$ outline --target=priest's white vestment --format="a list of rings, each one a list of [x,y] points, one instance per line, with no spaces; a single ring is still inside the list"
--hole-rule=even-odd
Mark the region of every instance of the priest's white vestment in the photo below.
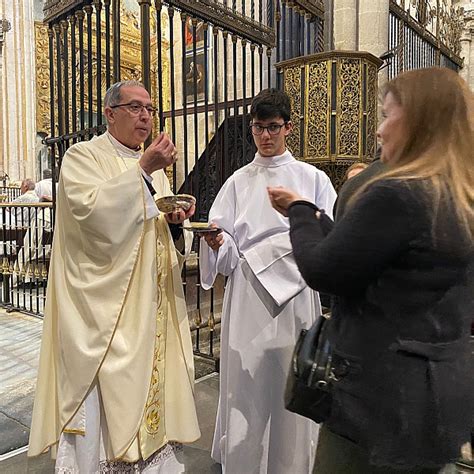
[[[224,472],[228,474],[305,474],[311,472],[319,427],[310,420],[285,410],[283,399],[284,388],[294,345],[301,329],[310,327],[320,313],[321,308],[318,294],[307,287],[294,262],[289,235],[289,220],[272,209],[267,193],[267,186],[285,186],[314,202],[331,216],[336,194],[327,175],[311,165],[297,161],[287,150],[283,155],[270,158],[262,157],[257,153],[253,162],[235,172],[224,184],[217,196],[210,211],[209,220],[223,229],[224,242],[218,251],[213,251],[202,239],[200,249],[201,283],[206,290],[212,285],[218,273],[228,276],[224,297],[221,333],[220,393],[218,413],[212,451],[213,458],[222,464]]]
[[[34,456],[56,447],[62,433],[86,436],[93,425],[88,425],[87,404],[91,402],[96,410],[100,404],[102,432],[107,432],[102,448],[108,461],[132,462],[148,458],[170,442],[187,443],[195,440],[200,436],[194,401],[194,371],[191,339],[181,280],[181,265],[164,215],[150,218],[144,176],[135,158],[123,157],[107,133],[88,142],[81,142],[71,147],[64,156],[58,193],[56,221],[48,284],[40,362],[28,455]],[[156,197],[170,194],[169,184],[163,170],[153,174]]]

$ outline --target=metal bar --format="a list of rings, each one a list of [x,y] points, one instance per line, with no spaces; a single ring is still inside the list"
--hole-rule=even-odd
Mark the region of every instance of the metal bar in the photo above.
[[[238,114],[237,97],[237,36],[233,34],[232,39],[232,68],[233,90],[233,108],[234,112],[233,117],[233,155],[234,163],[239,166],[240,161],[237,155],[237,118]]]
[[[187,96],[186,73],[186,27],[188,19],[186,13],[182,12],[181,15],[181,32],[182,54],[182,90],[183,112],[183,133],[184,167],[184,176],[188,176],[189,171],[188,166],[188,141],[187,118]]]
[[[151,70],[150,47],[151,46],[150,39],[150,12],[151,0],[138,0],[140,7],[140,20],[141,42],[141,64],[142,82],[147,91],[151,92],[151,75],[150,68]]]
[[[254,98],[255,96],[255,88],[256,72],[255,57],[256,45],[252,42],[250,46],[251,56],[251,97]]]
[[[71,28],[70,30],[71,38],[71,124],[73,132],[77,131],[77,90],[76,86],[77,82],[76,55],[77,55],[76,48],[76,18],[73,14],[69,19],[70,24]],[[75,143],[76,139],[72,142]]]
[[[281,56],[279,59],[279,61],[288,59],[286,46],[287,40],[287,7],[285,2],[283,0],[282,4],[281,15],[281,47],[282,51],[281,52]]]
[[[157,59],[158,67],[157,65],[158,91],[158,103],[159,129],[161,133],[164,129],[165,124],[163,117],[163,83],[162,70],[163,72],[162,63],[162,31],[161,18],[162,4],[161,0],[155,0],[156,18],[156,24],[157,32],[156,30],[157,50]],[[171,82],[173,82],[173,76],[171,76]],[[169,44],[173,45],[173,43]],[[172,45],[171,49],[173,49]]]
[[[229,150],[229,137],[228,132],[229,120],[228,97],[228,90],[229,86],[228,75],[228,34],[225,30],[223,33],[223,66],[224,88],[224,128],[223,141],[222,152],[220,156],[221,161],[222,165],[222,169],[223,183],[226,178],[227,174],[225,154],[224,150]]]
[[[102,35],[101,14],[102,4],[101,0],[94,0],[94,4],[96,16],[96,101],[97,107],[96,105],[97,126],[102,124],[102,55]]]
[[[220,157],[220,141],[219,124],[220,120],[219,107],[219,102],[218,63],[219,65],[218,56],[218,29],[214,26],[212,31],[213,33],[213,71],[214,73],[213,78],[214,94],[213,92],[214,100],[214,128],[215,152],[216,174],[216,184],[218,188],[223,184],[222,167]]]
[[[120,39],[120,0],[112,0],[112,14],[113,36],[113,79],[114,83],[121,81],[121,74]]]
[[[88,102],[88,125],[89,129],[94,126],[93,119],[93,56],[92,27],[92,10],[93,10],[91,5],[87,5],[83,8],[86,14],[87,28],[87,73],[88,71],[87,80]]]
[[[201,206],[200,193],[200,187],[199,156],[199,133],[197,108],[198,96],[198,75],[200,74],[197,62],[197,51],[196,47],[197,39],[196,31],[198,22],[196,18],[192,18],[192,34],[193,46],[192,50],[193,68],[190,68],[190,74],[192,71],[193,89],[193,94],[194,112],[193,116],[194,132],[194,171],[193,180],[194,184],[193,189],[193,193],[196,198],[196,211],[199,216]]]
[[[78,25],[79,51],[79,116],[80,128],[82,131],[85,127],[85,99],[84,76],[84,27],[84,19],[85,15],[83,11],[79,10],[76,14]]]
[[[141,40],[141,62],[142,82],[146,90],[151,94],[151,66],[150,49],[151,45],[150,38],[150,12],[151,0],[138,0],[140,7],[140,18]],[[145,148],[148,147],[151,142],[151,137],[148,137],[145,143]]]
[[[63,89],[64,93],[64,133],[69,134],[69,70],[69,58],[68,51],[69,53],[68,43],[68,23],[65,19],[60,22],[61,34],[63,38],[62,54],[63,72],[63,77],[64,85]],[[66,147],[69,147],[69,142],[66,140]]]
[[[176,106],[176,98],[175,83],[174,79],[175,75],[175,66],[174,47],[170,47],[170,78],[171,76],[170,85],[170,94],[171,116],[171,139],[176,145],[176,116],[175,112]],[[175,11],[173,7],[168,8],[169,26],[169,31],[170,45],[174,45],[174,15]],[[175,161],[172,167],[173,174],[172,181],[172,188],[174,194],[177,190],[177,166]],[[161,114],[164,122],[164,119],[163,111]]]
[[[281,33],[281,28],[282,18],[280,8],[280,0],[276,0],[276,11],[275,18],[276,26],[275,24],[276,30],[276,35],[277,39],[276,44],[276,63],[280,62],[281,58],[282,46],[285,40]],[[277,73],[277,87],[281,87],[280,86],[282,79],[282,73],[279,69],[276,73]],[[252,97],[254,97],[254,93],[252,93]]]
[[[105,29],[105,71],[106,85],[106,89],[109,89],[111,82],[111,35],[111,30],[110,17],[111,13],[110,8],[111,0],[104,0]]]
[[[289,31],[289,37],[290,41],[289,48],[289,57],[287,58],[293,58],[294,56],[294,42],[295,44],[294,37],[294,31],[293,12],[293,8],[290,3],[288,6],[289,13],[288,17]]]
[[[269,48],[267,48],[267,64],[268,78],[268,83],[267,87],[270,88],[272,83],[271,80],[271,58],[272,50]]]
[[[204,42],[204,69],[203,73],[204,89],[204,103],[205,107],[204,116],[204,136],[205,134],[204,147],[205,178],[205,191],[204,189],[205,196],[204,201],[205,205],[204,209],[200,209],[198,217],[207,219],[207,211],[205,214],[204,211],[208,205],[210,197],[209,188],[209,181],[208,177],[210,176],[209,162],[210,158],[209,153],[209,99],[208,78],[209,64],[208,51],[209,47],[208,32],[209,25],[206,23],[203,24]]]

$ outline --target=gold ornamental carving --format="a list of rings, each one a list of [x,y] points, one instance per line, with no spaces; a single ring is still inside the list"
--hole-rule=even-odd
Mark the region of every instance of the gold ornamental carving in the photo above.
[[[302,151],[300,148],[300,138],[301,136],[299,123],[302,112],[301,107],[301,69],[298,65],[285,71],[285,84],[287,84],[287,92],[290,97],[291,103],[291,109],[292,113],[290,118],[294,126],[293,132],[288,136],[287,141],[288,148],[290,149],[295,156],[300,156]]]
[[[361,102],[362,98],[361,81],[361,63],[360,59],[344,58],[337,62],[338,75],[338,79],[335,83],[337,90],[337,112],[336,116],[337,138],[337,145],[336,152],[338,157],[357,157],[364,158],[360,156],[361,110]]]
[[[329,131],[329,117],[328,110],[330,98],[329,95],[329,79],[330,81],[328,64],[324,62],[309,64],[308,70],[307,89],[307,97],[308,109],[313,111],[307,115],[305,135],[308,137],[306,154],[317,159],[325,159],[329,154],[329,143],[327,139]]]
[[[377,74],[382,61],[369,53],[345,51],[334,51],[295,58],[277,64],[277,68],[283,72],[285,90],[289,95],[294,109],[292,117],[294,129],[288,140],[289,147],[298,159],[315,164],[328,173],[337,188],[342,182],[347,167],[356,161],[370,161],[375,157],[376,147],[377,99]]]
[[[35,22],[35,51],[36,73],[36,128],[37,132],[43,132],[50,135],[50,86],[49,63],[49,47],[48,26],[40,22]]]

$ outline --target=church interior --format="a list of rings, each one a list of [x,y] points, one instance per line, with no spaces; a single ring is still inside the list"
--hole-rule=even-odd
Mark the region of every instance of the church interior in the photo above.
[[[145,143],[146,148],[159,133],[166,132],[176,147],[178,160],[165,170],[173,194],[192,194],[196,199],[195,223],[207,223],[209,210],[225,181],[237,170],[252,161],[256,151],[250,128],[250,101],[264,88],[285,90],[291,101],[293,130],[286,143],[295,158],[325,171],[337,192],[347,178],[348,169],[357,164],[369,165],[378,155],[376,131],[381,118],[381,88],[388,81],[409,70],[437,66],[453,69],[474,89],[474,0],[4,0],[0,0],[0,353],[2,380],[0,386],[0,472],[53,472],[53,464],[47,456],[27,460],[26,455],[55,227],[57,187],[64,155],[72,145],[103,134],[108,126],[103,112],[105,91],[117,81],[139,80],[149,92],[155,109],[151,136]],[[217,403],[221,317],[226,279],[220,275],[211,290],[203,290],[199,280],[199,237],[195,239],[182,273],[196,372],[196,394],[202,439],[184,449],[192,464],[194,474],[221,472],[209,455]],[[445,472],[474,472],[473,454],[466,449],[465,461]]]

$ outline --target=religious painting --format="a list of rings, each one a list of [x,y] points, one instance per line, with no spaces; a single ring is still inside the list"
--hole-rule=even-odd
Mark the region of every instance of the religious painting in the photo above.
[[[193,50],[193,26],[191,18],[187,18],[185,25],[185,45],[188,52]],[[196,30],[196,49],[200,49],[204,47],[204,34],[205,34],[203,26],[203,22],[198,22],[195,28]]]
[[[197,94],[197,101],[201,101],[204,100],[205,84],[204,51],[197,54],[194,61],[194,55],[187,55],[185,62],[184,81],[185,79],[186,102],[190,103],[194,102],[195,96],[195,89]]]

